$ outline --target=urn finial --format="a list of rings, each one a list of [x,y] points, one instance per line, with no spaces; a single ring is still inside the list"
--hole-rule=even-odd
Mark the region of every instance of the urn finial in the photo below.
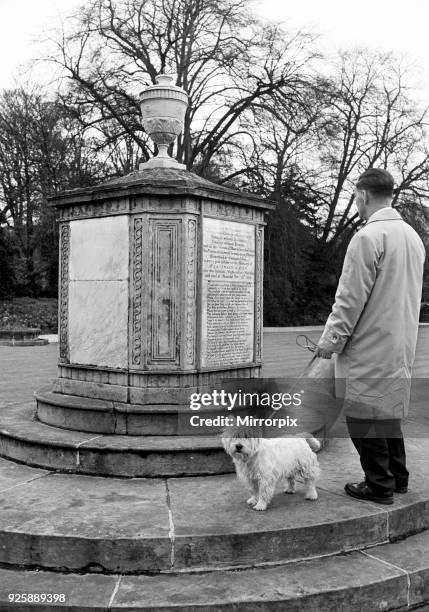
[[[140,102],[143,127],[158,148],[158,155],[146,162],[139,165],[139,169],[158,167],[185,169],[185,165],[178,162],[168,154],[168,147],[183,130],[184,118],[188,102],[188,94],[180,87],[173,85],[173,76],[165,74],[159,74],[156,79],[156,84],[148,87],[140,93]]]

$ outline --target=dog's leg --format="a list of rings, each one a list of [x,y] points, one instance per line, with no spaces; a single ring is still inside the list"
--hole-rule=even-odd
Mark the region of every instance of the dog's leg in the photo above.
[[[257,481],[256,481],[251,478],[246,478],[246,486],[251,494],[251,496],[245,501],[248,505],[252,506],[256,504],[258,500],[258,488]]]
[[[260,511],[264,511],[268,506],[274,494],[276,481],[270,480],[269,481],[259,482],[258,499],[256,504],[253,508],[253,510]]]
[[[253,480],[246,467],[244,463],[241,461],[234,460],[234,462],[238,479],[250,493],[252,495],[246,501],[247,505],[252,505],[256,504],[257,500],[257,483]]]
[[[246,501],[247,505],[253,506],[257,503],[258,499],[258,493],[257,484],[254,482],[249,482],[249,488],[251,493],[251,497],[249,497]]]
[[[305,499],[312,500],[317,500],[318,496],[317,491],[315,486],[315,482],[316,482],[314,478],[307,478],[303,481],[305,482],[306,490]]]
[[[290,476],[285,479],[285,483],[286,487],[284,491],[284,493],[289,494],[294,494],[296,489],[295,484],[295,480],[294,476]]]

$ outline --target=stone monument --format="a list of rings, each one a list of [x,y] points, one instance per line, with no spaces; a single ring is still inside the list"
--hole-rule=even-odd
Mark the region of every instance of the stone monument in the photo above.
[[[188,95],[180,88],[173,85],[171,77],[160,75],[156,84],[145,89],[141,95],[143,126],[158,146],[159,154],[125,177],[108,181],[95,187],[72,190],[56,196],[52,203],[59,208],[60,225],[59,370],[53,388],[37,391],[37,416],[40,421],[58,427],[89,432],[138,436],[177,436],[179,415],[189,408],[190,393],[210,392],[223,379],[259,377],[262,360],[262,329],[263,237],[266,213],[274,207],[260,197],[214,184],[196,175],[168,156],[167,147],[181,131]]]

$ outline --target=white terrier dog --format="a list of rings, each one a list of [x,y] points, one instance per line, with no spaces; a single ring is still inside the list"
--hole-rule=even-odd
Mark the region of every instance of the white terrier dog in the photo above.
[[[222,437],[222,443],[225,450],[232,458],[235,466],[238,479],[250,490],[252,496],[246,501],[254,510],[261,511],[266,510],[274,494],[277,482],[281,481],[285,488],[284,493],[295,493],[295,477],[299,476],[303,478],[306,488],[305,498],[309,500],[316,500],[318,496],[315,484],[320,474],[320,469],[315,451],[320,449],[320,442],[309,434],[304,438],[293,437],[283,438],[266,438],[256,437],[257,433],[250,428],[225,428]]]

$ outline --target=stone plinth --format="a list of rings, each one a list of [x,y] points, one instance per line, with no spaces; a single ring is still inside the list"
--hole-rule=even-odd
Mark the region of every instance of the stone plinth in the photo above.
[[[213,184],[190,172],[169,168],[148,168],[94,188],[73,190],[57,197],[54,202],[60,212],[59,374],[52,391],[63,396],[59,403],[63,412],[65,396],[106,401],[121,413],[121,433],[148,434],[159,432],[159,427],[154,425],[154,416],[167,406],[172,414],[188,405],[190,393],[209,391],[223,379],[259,376],[262,360],[262,307],[263,233],[265,213],[274,207],[261,198]],[[52,400],[49,411],[40,404],[39,418],[52,424]],[[99,425],[85,423],[84,431],[99,431]],[[74,398],[69,410],[79,409]]]

